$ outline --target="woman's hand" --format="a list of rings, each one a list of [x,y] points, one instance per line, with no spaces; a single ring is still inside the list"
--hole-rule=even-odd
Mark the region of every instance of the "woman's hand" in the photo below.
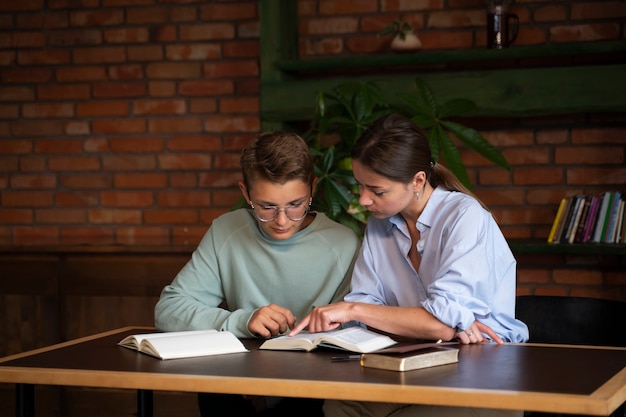
[[[502,340],[489,326],[478,321],[474,321],[471,326],[467,329],[456,333],[456,337],[460,343],[465,344],[471,344],[486,343],[490,341],[482,335],[483,333],[490,337],[492,340],[498,344],[503,344]]]

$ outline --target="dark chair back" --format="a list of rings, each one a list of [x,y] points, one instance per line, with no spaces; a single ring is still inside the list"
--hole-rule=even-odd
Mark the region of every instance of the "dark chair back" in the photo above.
[[[529,342],[586,345],[613,346],[626,347],[626,303],[618,301],[577,297],[543,296],[524,295],[516,297],[516,317],[528,325],[530,336]]]

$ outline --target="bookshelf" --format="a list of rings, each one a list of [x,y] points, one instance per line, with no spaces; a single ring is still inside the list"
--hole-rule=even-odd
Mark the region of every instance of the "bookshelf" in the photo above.
[[[507,241],[513,253],[520,254],[571,254],[594,255],[617,255],[621,256],[626,255],[626,244],[592,243],[575,243],[571,244],[567,243],[562,244],[548,243],[544,240],[530,239],[511,239]]]

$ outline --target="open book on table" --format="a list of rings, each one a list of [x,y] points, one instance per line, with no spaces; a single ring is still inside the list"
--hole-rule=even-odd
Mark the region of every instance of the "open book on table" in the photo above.
[[[360,353],[371,352],[394,345],[396,341],[385,335],[371,331],[359,326],[355,326],[342,329],[325,332],[313,333],[301,332],[294,336],[281,336],[267,340],[260,347],[260,349],[275,350],[299,350],[310,351],[318,347],[326,347]]]
[[[226,331],[208,330],[201,330],[197,331],[189,331],[154,333],[130,335],[119,342],[118,345],[150,355],[163,360],[172,359],[224,354],[244,352],[248,351],[239,339],[230,332]]]

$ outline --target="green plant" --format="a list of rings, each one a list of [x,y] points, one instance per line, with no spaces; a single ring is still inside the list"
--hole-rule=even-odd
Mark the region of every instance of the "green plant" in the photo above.
[[[413,27],[409,22],[397,19],[390,24],[384,27],[376,34],[380,37],[386,36],[391,34],[398,35],[401,40],[406,40],[406,34],[413,32]]]
[[[416,92],[398,94],[404,105],[392,105],[375,83],[367,82],[344,82],[325,92],[318,92],[315,104],[315,112],[310,131],[305,135],[316,162],[315,168],[318,183],[314,208],[325,213],[331,218],[344,224],[359,232],[367,219],[367,211],[358,204],[358,189],[352,176],[350,150],[363,131],[374,121],[385,114],[400,113],[410,118],[427,131],[433,158],[436,162],[445,161],[446,166],[471,190],[471,185],[458,149],[452,139],[452,134],[466,146],[502,168],[509,169],[508,163],[499,151],[475,130],[447,119],[465,114],[476,106],[472,101],[461,99],[454,99],[440,105],[427,83],[418,78],[415,82]]]

